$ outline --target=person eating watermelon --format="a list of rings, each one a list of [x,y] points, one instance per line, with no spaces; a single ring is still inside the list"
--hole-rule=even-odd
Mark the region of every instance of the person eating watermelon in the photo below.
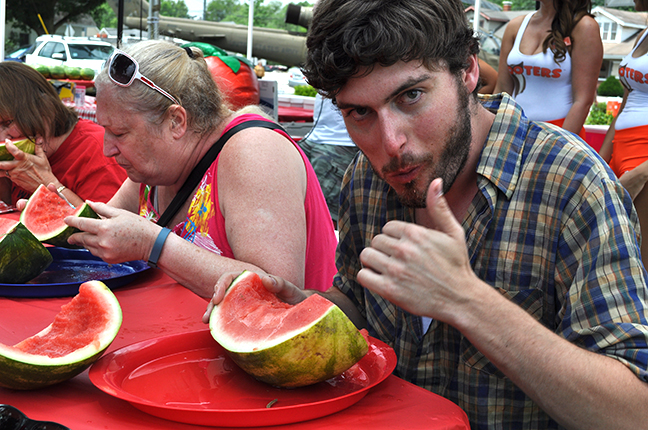
[[[20,199],[27,199],[41,184],[55,189],[75,206],[87,199],[103,202],[110,200],[126,178],[126,171],[114,161],[103,154],[103,128],[92,121],[80,119],[74,109],[63,104],[53,86],[35,69],[22,63],[12,62],[0,62],[0,140],[14,159],[9,161],[0,161],[0,200],[14,207]],[[36,146],[33,154],[23,152],[10,142],[26,138],[33,140]]]
[[[68,224],[83,231],[70,237],[69,242],[86,248],[110,264],[139,259],[161,269],[180,283],[202,297],[211,297],[213,284],[223,272],[246,268],[280,274],[302,288],[319,288],[329,283],[335,273],[334,256],[337,241],[326,203],[316,176],[304,153],[283,129],[263,115],[259,107],[246,107],[236,111],[231,110],[209,71],[201,50],[195,47],[179,47],[169,42],[154,40],[133,44],[125,51],[117,50],[95,79],[98,123],[105,128],[104,152],[127,171],[129,177],[108,204],[88,203],[103,219],[65,219]]]

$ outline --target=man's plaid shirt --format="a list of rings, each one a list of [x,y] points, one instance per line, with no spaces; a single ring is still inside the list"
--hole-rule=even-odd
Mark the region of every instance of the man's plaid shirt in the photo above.
[[[506,94],[481,99],[482,104],[497,115],[478,164],[478,191],[462,223],[472,267],[478,277],[526,310],[549,329],[583,348],[616,358],[625,364],[639,377],[648,382],[648,292],[637,243],[638,221],[630,197],[596,153],[571,133],[550,125],[528,121],[517,104]],[[414,210],[402,206],[389,186],[375,175],[364,155],[359,155],[347,171],[342,187],[340,214],[340,242],[337,254],[338,273],[333,284],[347,294],[367,319],[369,334],[392,345],[398,356],[397,375],[454,401],[468,413],[473,429],[500,428],[547,429],[559,426],[493,365],[455,329],[435,320],[426,333],[422,332],[421,318],[406,312],[360,286],[355,279],[360,267],[359,254],[388,220],[414,221]]]

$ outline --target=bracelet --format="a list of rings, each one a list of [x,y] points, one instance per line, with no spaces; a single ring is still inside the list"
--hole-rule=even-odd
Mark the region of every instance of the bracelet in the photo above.
[[[57,193],[60,194],[61,194],[64,189],[66,189],[66,186],[62,185],[56,189]]]
[[[152,249],[147,263],[150,267],[157,268],[157,263],[161,253],[164,244],[170,232],[168,228],[164,227],[160,232],[157,237]]]

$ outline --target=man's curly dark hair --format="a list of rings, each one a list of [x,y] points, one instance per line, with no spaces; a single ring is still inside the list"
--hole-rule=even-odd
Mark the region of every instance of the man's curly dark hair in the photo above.
[[[399,62],[420,61],[430,69],[446,65],[451,73],[456,74],[468,67],[468,57],[479,52],[479,43],[467,22],[461,1],[455,0],[320,0],[315,7],[307,39],[307,58],[303,70],[308,82],[326,97],[334,98],[349,79],[361,70],[368,74],[376,64],[387,67]]]

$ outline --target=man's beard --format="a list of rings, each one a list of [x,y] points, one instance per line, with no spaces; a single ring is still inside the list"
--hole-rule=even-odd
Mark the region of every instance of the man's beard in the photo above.
[[[472,135],[470,118],[469,95],[466,88],[458,82],[458,95],[457,118],[455,124],[451,127],[438,163],[434,166],[434,157],[430,154],[417,158],[409,154],[405,154],[401,157],[392,159],[382,170],[379,175],[383,179],[391,172],[399,170],[406,166],[420,164],[422,168],[422,175],[404,186],[405,190],[397,194],[399,201],[405,206],[416,208],[425,208],[427,193],[430,183],[439,176],[443,181],[443,193],[448,192],[459,174],[463,169],[468,159]],[[374,168],[375,173],[379,171]]]

